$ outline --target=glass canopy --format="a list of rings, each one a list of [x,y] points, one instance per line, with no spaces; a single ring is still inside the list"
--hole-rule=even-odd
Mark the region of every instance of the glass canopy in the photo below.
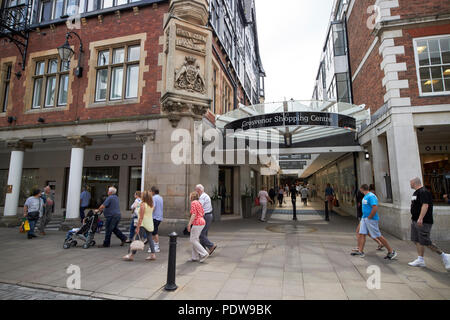
[[[247,138],[251,140],[264,140],[289,146],[298,143],[337,135],[349,132],[360,132],[363,121],[369,124],[370,118],[370,109],[365,109],[365,105],[357,105],[333,101],[319,101],[315,100],[303,101],[290,101],[267,103],[249,106],[243,106],[216,118],[216,126],[228,136],[233,136],[237,138]]]

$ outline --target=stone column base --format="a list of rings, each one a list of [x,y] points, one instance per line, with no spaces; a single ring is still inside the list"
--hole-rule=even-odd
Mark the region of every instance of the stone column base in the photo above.
[[[60,230],[63,231],[68,231],[74,228],[77,228],[81,226],[81,222],[80,219],[66,219],[61,225]]]
[[[21,222],[21,218],[17,216],[3,216],[1,217],[0,218],[0,227],[11,227],[9,228],[20,226]]]
[[[175,232],[177,233],[179,237],[183,237],[185,236],[183,232],[187,226],[188,222],[188,220],[180,219],[166,219],[160,224],[158,232],[159,236],[167,237],[170,233]]]

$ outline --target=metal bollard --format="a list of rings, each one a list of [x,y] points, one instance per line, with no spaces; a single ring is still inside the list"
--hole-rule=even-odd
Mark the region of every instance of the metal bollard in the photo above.
[[[178,235],[175,231],[169,235],[170,239],[169,253],[168,266],[167,282],[165,286],[165,290],[168,291],[174,291],[178,288],[175,282],[176,272],[176,257],[177,239]]]
[[[328,205],[328,201],[325,201],[325,220],[328,221],[329,221],[329,214]]]

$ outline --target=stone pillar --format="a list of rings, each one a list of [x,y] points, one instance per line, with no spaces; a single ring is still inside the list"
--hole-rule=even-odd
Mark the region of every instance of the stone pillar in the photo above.
[[[72,136],[67,138],[72,145],[70,168],[66,209],[66,224],[78,224],[80,216],[79,212],[80,208],[80,200],[82,177],[83,172],[84,154],[84,148],[88,145],[92,145],[92,139],[82,136]]]
[[[150,130],[148,131],[142,132],[138,132],[136,135],[136,140],[142,143],[142,164],[141,189],[139,190],[144,191],[145,189],[145,182],[146,162],[146,145],[147,141],[155,141],[155,137],[156,131],[154,130]]]
[[[387,131],[387,136],[389,156],[389,161],[391,165],[391,180],[393,196],[393,202],[391,210],[393,218],[386,219],[385,225],[389,225],[390,232],[403,239],[409,238],[410,220],[410,211],[411,197],[413,192],[410,187],[410,180],[416,177],[422,177],[422,171],[417,136],[413,122],[412,114],[408,113],[402,113],[400,114],[394,114],[390,117],[392,122]]]
[[[17,215],[22,213],[18,212],[17,211],[19,204],[19,199],[23,166],[25,149],[32,149],[32,143],[21,140],[7,142],[7,147],[12,149],[11,153],[9,171],[8,175],[7,190],[5,201],[4,215],[1,220],[1,224],[7,226],[16,226],[19,221]]]
[[[203,174],[202,169],[202,164],[194,162],[195,149],[202,148],[202,140],[195,138],[195,129],[203,119],[209,108],[212,100],[212,31],[206,27],[209,16],[207,0],[170,0],[169,13],[166,17],[164,35],[159,41],[164,44],[164,52],[159,56],[163,70],[163,75],[161,85],[161,111],[163,118],[157,121],[157,133],[154,140],[146,139],[145,144],[145,156],[144,183],[146,190],[155,184],[164,198],[164,222],[162,228],[170,227],[169,231],[182,232],[187,222],[189,206],[188,193],[194,190],[195,185],[201,183]],[[178,147],[182,147],[190,151],[186,155],[187,161],[180,163],[171,152]],[[178,141],[172,141],[173,133]],[[209,194],[213,190],[204,190]]]

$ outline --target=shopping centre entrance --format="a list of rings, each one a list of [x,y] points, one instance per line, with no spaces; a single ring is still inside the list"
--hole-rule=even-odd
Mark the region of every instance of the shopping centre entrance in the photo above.
[[[232,137],[237,140],[245,140],[245,147],[249,154],[270,157],[270,161],[261,164],[259,187],[264,186],[269,189],[289,185],[296,182],[307,183],[320,195],[324,192],[327,183],[331,183],[336,193],[345,206],[350,210],[354,205],[353,197],[358,183],[357,176],[357,163],[359,158],[364,158],[364,148],[359,145],[357,134],[363,125],[367,125],[370,120],[370,112],[363,106],[327,101],[290,101],[277,103],[270,103],[251,106],[242,106],[238,109],[218,117],[216,124],[226,137]]]

